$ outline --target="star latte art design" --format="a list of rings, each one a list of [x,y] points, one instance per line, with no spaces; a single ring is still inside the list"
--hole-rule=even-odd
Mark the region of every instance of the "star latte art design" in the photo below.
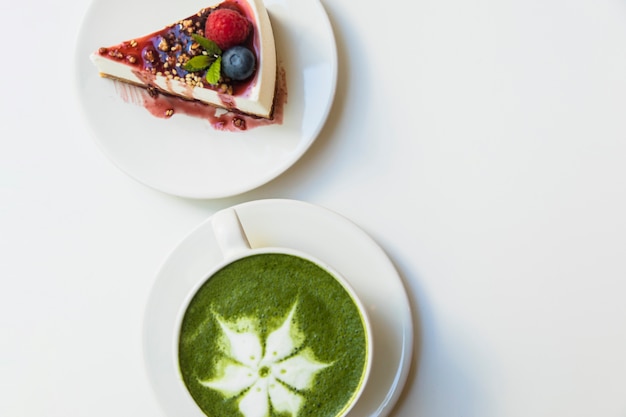
[[[270,407],[277,412],[287,412],[296,417],[305,399],[299,392],[312,389],[315,374],[332,364],[320,363],[310,348],[304,346],[305,336],[298,328],[294,320],[297,304],[294,304],[281,326],[269,334],[264,342],[255,328],[253,318],[240,320],[236,323],[229,323],[215,315],[222,331],[222,338],[220,349],[224,357],[217,364],[219,377],[209,380],[199,382],[204,386],[217,391],[228,399],[240,396],[238,404],[239,410],[245,417],[266,417],[270,415]]]

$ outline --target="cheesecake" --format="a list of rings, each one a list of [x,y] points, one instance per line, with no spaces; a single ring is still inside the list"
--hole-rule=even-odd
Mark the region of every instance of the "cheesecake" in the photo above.
[[[272,118],[277,76],[277,60],[273,33],[269,16],[262,0],[228,0],[203,8],[193,15],[182,19],[155,32],[122,42],[116,45],[99,47],[90,57],[101,76],[146,88],[151,95],[164,94],[202,103],[251,116],[268,119]]]

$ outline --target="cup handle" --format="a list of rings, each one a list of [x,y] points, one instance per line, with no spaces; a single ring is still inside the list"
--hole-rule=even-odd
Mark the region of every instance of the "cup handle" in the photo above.
[[[214,234],[224,259],[229,259],[237,257],[242,253],[251,249],[250,245],[235,209],[231,208],[227,208],[219,211],[214,214],[211,219]]]

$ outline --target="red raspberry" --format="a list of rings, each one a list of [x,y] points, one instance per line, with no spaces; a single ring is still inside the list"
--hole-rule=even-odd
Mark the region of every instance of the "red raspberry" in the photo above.
[[[210,13],[207,19],[205,30],[206,37],[212,40],[223,50],[242,43],[247,39],[252,29],[251,23],[240,13],[234,10],[225,8],[221,8]]]

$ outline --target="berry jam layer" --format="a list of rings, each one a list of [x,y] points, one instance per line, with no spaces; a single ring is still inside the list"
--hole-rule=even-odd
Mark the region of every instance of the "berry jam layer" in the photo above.
[[[226,1],[215,7],[202,9],[198,13],[175,23],[159,31],[143,37],[124,42],[118,45],[109,47],[103,47],[98,50],[99,55],[120,61],[136,69],[136,74],[148,84],[153,84],[150,80],[157,76],[163,76],[169,79],[182,82],[191,87],[198,87],[211,89],[223,94],[234,95],[242,95],[254,81],[255,76],[243,81],[235,81],[223,77],[217,85],[210,84],[206,79],[203,72],[188,71],[184,67],[187,62],[194,57],[208,54],[192,35],[205,36],[205,28],[208,15],[219,9],[226,8],[236,10],[252,22],[250,13],[239,4],[231,1]],[[243,45],[255,52],[258,61],[258,42],[255,28]]]

